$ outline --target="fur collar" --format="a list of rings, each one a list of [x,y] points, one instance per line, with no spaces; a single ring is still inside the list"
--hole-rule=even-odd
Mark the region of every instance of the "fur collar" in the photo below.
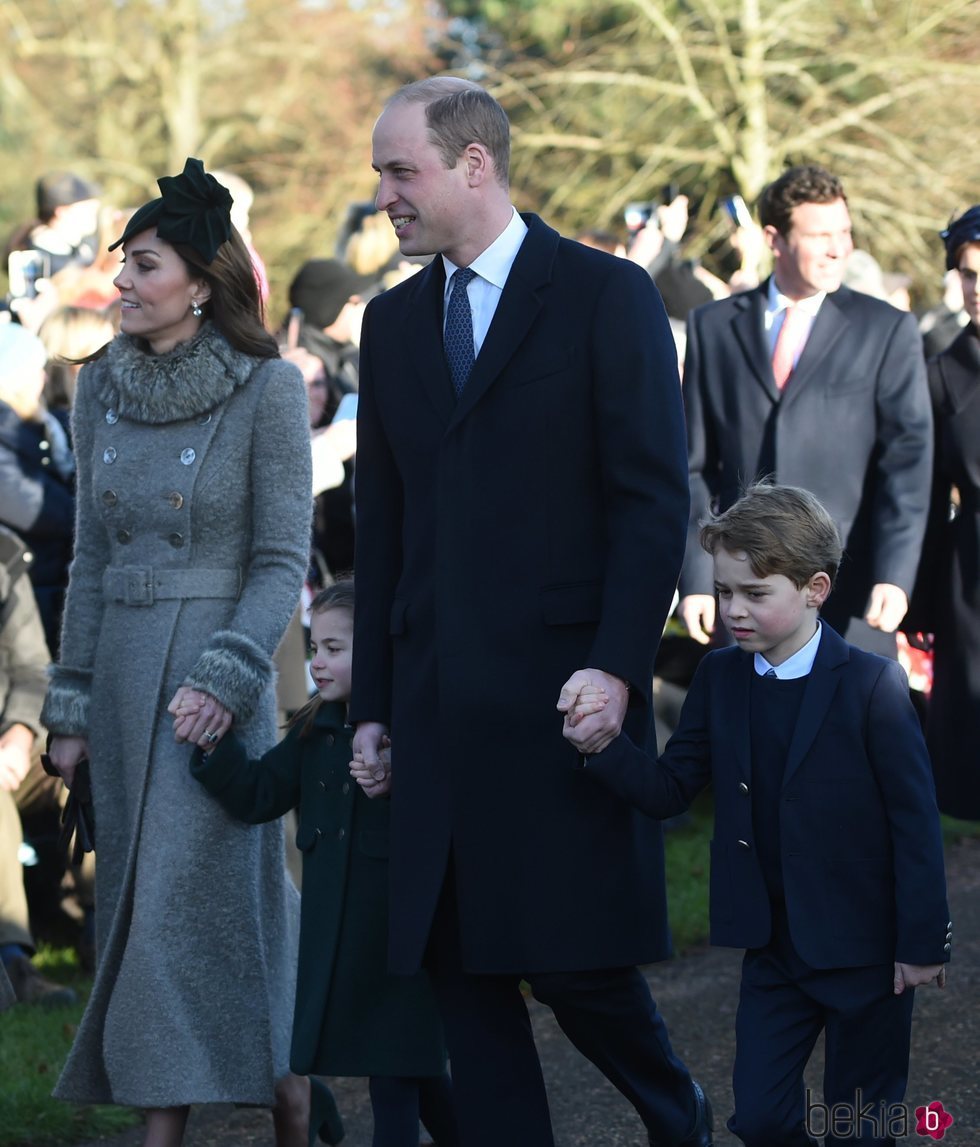
[[[193,338],[161,356],[148,353],[142,340],[120,332],[111,343],[99,364],[102,368],[96,389],[98,398],[122,418],[141,423],[160,424],[187,420],[204,414],[227,400],[236,389],[244,384],[262,360],[236,351],[210,323],[205,323]]]

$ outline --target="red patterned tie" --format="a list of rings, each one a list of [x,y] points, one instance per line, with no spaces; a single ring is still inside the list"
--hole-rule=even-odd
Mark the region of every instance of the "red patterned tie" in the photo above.
[[[778,390],[783,390],[793,370],[795,362],[803,344],[808,327],[808,317],[799,305],[791,304],[786,308],[782,324],[774,348],[772,362],[773,375]]]

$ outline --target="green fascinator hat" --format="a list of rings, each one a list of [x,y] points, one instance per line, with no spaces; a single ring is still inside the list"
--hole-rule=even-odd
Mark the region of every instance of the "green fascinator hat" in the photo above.
[[[163,177],[157,180],[161,196],[145,204],[133,215],[120,238],[108,248],[112,251],[136,235],[154,227],[159,237],[172,244],[181,244],[191,247],[208,265],[213,261],[220,246],[231,238],[232,228],[230,212],[233,201],[231,193],[205,170],[202,160],[188,157],[181,175]]]

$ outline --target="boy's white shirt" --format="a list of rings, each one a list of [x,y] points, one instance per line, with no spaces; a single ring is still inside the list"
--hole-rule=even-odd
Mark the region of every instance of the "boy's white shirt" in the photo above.
[[[803,647],[778,666],[771,665],[761,653],[754,653],[754,668],[757,675],[764,676],[772,669],[778,679],[791,680],[809,675],[813,666],[821,638],[822,623],[818,621],[815,633]]]

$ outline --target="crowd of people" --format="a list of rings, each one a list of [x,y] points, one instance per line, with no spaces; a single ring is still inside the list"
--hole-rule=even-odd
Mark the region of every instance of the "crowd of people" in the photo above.
[[[192,158],[133,214],[103,208],[95,185],[67,172],[37,182],[38,217],[10,238],[11,301],[0,334],[0,958],[17,1000],[58,1005],[74,997],[34,967],[35,942],[68,920],[94,985],[55,1095],[145,1109],[145,1147],[179,1147],[191,1103],[230,1102],[271,1106],[280,1147],[341,1140],[344,1126],[324,1076],[369,1076],[376,1147],[417,1147],[420,1118],[436,1145],[548,1147],[554,1138],[521,983],[552,1009],[564,1033],[634,1105],[655,1147],[711,1147],[714,1118],[708,1097],[677,1054],[639,966],[670,954],[660,825],[714,782],[711,940],[745,949],[730,1129],[751,1147],[812,1143],[803,1118],[803,1069],[820,1031],[827,1037],[826,1103],[901,1103],[907,1078],[914,986],[943,982],[952,944],[937,811],[980,820],[980,700],[976,454],[971,408],[980,379],[980,205],[958,214],[945,232],[946,308],[918,321],[899,296],[907,286],[855,252],[844,184],[815,163],[788,169],[763,191],[756,224],[736,213],[739,273],[727,284],[681,256],[688,200],[675,192],[636,225],[628,248],[597,232],[570,241],[510,202],[508,118],[478,85],[441,76],[399,89],[383,107],[372,136],[377,201],[353,210],[337,256],[307,260],[290,282],[288,315],[273,335],[263,316],[269,283],[248,231],[249,186]],[[666,751],[650,754],[658,644],[673,608],[699,664]],[[57,832],[68,791],[90,777],[97,855],[68,866]],[[926,647],[936,666],[927,712],[917,714],[896,657]],[[302,897],[287,870],[282,816],[295,810]]]

